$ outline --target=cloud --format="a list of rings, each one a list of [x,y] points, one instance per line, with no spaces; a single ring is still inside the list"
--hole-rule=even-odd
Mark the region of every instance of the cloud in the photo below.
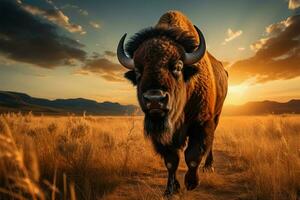
[[[296,9],[300,7],[300,0],[289,0],[289,3],[288,8],[292,10]]]
[[[78,10],[79,14],[80,14],[84,16],[87,16],[89,14],[87,10],[80,9]]]
[[[119,64],[114,63],[111,61],[103,57],[99,57],[94,59],[89,59],[86,63],[82,68],[82,69],[76,72],[77,73],[85,75],[92,73],[96,74],[100,76],[106,80],[109,81],[117,82],[121,82],[125,80],[123,77],[123,75],[126,70]]]
[[[246,49],[243,47],[239,47],[238,50],[240,51],[244,51]]]
[[[76,5],[68,4],[65,5],[59,8],[64,10],[65,9],[73,9],[77,11],[80,15],[84,16],[88,16],[89,12],[88,14],[88,11],[83,9]]]
[[[227,36],[222,44],[224,45],[230,41],[231,41],[238,37],[243,33],[242,30],[234,31],[230,28],[227,30]]]
[[[262,48],[266,43],[268,39],[269,38],[263,38],[261,39],[260,39],[252,44],[250,46],[251,50],[255,51],[255,52]]]
[[[8,67],[14,64],[16,63],[14,61],[2,56],[1,54],[0,56],[0,68],[3,67]]]
[[[87,59],[85,63],[80,70],[75,71],[75,74],[88,75],[95,74],[99,76],[108,81],[115,82],[122,82],[126,80],[122,77],[124,77],[124,73],[127,72],[125,68],[119,64],[115,63],[110,60],[111,59],[116,57],[116,53],[112,51],[107,50],[100,54],[96,52],[93,52],[89,59]]]
[[[26,10],[19,4],[9,0],[0,0],[0,54],[5,57],[15,61],[27,63],[46,68],[52,68],[63,65],[69,65],[75,61],[82,62],[85,60],[86,52],[81,49],[83,45],[76,41],[68,37],[60,35],[58,33],[57,27],[53,24],[45,22]]]
[[[233,64],[229,70],[230,79],[232,83],[240,83],[250,78],[255,78],[257,83],[262,83],[274,80],[289,79],[300,76],[300,66],[299,62],[300,58],[300,15],[296,15],[287,18],[286,20],[276,23],[266,27],[266,38],[263,38],[252,44],[251,48],[256,51],[255,55],[247,59],[241,60]]]
[[[35,6],[24,4],[22,4],[22,6],[25,10],[33,15],[37,15],[42,17],[53,23],[58,25],[64,28],[70,32],[72,33],[77,32],[81,34],[85,34],[86,33],[80,25],[74,24],[70,22],[69,17],[65,15],[62,11],[55,7],[52,9],[43,9]]]
[[[106,56],[115,57],[116,55],[116,53],[111,51],[104,51],[104,53]]]
[[[101,25],[100,24],[93,21],[90,21],[89,23],[92,27],[96,29],[100,29],[101,27]]]

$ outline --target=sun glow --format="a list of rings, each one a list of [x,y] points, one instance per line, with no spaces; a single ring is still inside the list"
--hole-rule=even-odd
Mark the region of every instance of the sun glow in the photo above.
[[[249,89],[251,85],[251,81],[249,80],[237,85],[229,85],[228,90],[227,98],[226,99],[225,104],[242,104],[243,102],[243,100],[247,94],[247,92]]]
[[[248,85],[246,85],[240,84],[242,85],[237,85],[229,86],[228,92],[229,94],[242,95],[247,91]]]

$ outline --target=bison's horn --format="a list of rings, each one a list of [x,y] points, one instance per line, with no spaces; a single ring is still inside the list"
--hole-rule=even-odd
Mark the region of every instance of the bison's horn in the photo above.
[[[206,46],[204,37],[201,31],[195,26],[194,26],[198,34],[199,38],[199,45],[197,49],[194,52],[190,53],[185,53],[184,62],[184,64],[189,65],[193,64],[199,61],[204,55],[206,50]]]
[[[120,63],[121,64],[125,67],[129,69],[134,69],[134,63],[133,59],[129,58],[126,54],[124,48],[124,41],[127,34],[125,33],[120,40],[118,45],[117,52],[117,56]]]

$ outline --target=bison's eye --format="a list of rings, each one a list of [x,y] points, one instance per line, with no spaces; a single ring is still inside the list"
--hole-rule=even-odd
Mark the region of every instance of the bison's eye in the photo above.
[[[172,71],[173,74],[177,76],[179,76],[181,74],[183,67],[183,62],[180,60],[176,62]]]
[[[140,71],[136,68],[135,67],[134,72],[135,70],[136,80],[139,81],[141,77],[141,75]]]

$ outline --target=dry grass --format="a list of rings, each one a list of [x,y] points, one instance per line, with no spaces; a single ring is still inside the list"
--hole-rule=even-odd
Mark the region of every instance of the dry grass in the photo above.
[[[129,176],[140,171],[140,167],[153,161],[153,155],[150,147],[145,141],[140,132],[142,124],[140,118],[136,117],[123,117],[122,119],[114,117],[35,117],[31,115],[21,116],[23,115],[10,114],[1,116],[1,124],[0,129],[1,135],[1,150],[7,147],[7,153],[11,153],[12,155],[7,156],[2,153],[0,163],[4,165],[14,159],[19,159],[23,169],[26,171],[32,171],[41,175],[35,175],[34,178],[29,177],[28,180],[37,185],[46,199],[70,199],[70,185],[75,185],[75,191],[78,199],[94,199],[107,193],[114,189],[120,182],[120,177]],[[11,190],[11,184],[6,181],[0,186],[12,194],[17,194],[16,190]],[[6,168],[1,167],[1,175],[11,179],[10,174],[5,171]],[[29,155],[39,161],[32,164],[26,162],[32,160]],[[12,146],[10,150],[10,143],[4,144],[5,140],[13,141]],[[14,141],[16,141],[18,147],[14,147]],[[10,133],[6,138],[6,132]],[[15,182],[19,182],[15,176]]]
[[[37,117],[30,115],[8,114],[0,116],[0,197],[6,197],[6,199],[96,199],[102,197],[106,197],[122,184],[141,176],[154,174],[153,169],[161,168],[162,164],[159,157],[154,154],[148,141],[144,139],[142,132],[142,117],[91,117],[87,116],[79,117],[72,116],[66,117]],[[265,117],[223,117],[216,134],[215,150],[225,152],[235,158],[229,167],[232,170],[243,170],[248,190],[248,199],[296,200],[300,195],[300,117],[296,116],[269,116]],[[138,189],[127,188],[127,192],[136,193],[137,199],[161,199],[161,186],[164,182],[149,184],[142,180],[136,184]],[[222,187],[227,184],[223,175],[216,173],[208,175],[202,174],[202,185],[207,188]]]
[[[300,197],[300,117],[296,116],[268,116],[264,117],[227,117],[222,119],[220,126],[217,131],[217,138],[215,146],[225,150],[236,158],[232,165],[236,170],[240,168],[247,171],[247,178],[250,184],[249,192],[252,199],[285,200],[298,200]]]

